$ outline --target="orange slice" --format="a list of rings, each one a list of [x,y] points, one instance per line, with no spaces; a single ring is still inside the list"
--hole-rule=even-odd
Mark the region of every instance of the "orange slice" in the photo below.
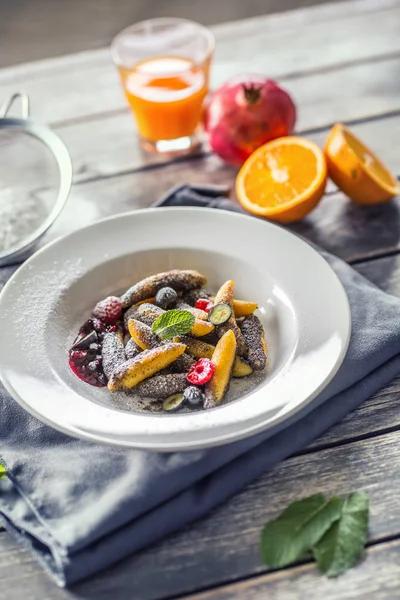
[[[239,172],[236,181],[236,193],[239,201],[245,209],[256,215],[260,215],[272,220],[287,223],[302,219],[318,204],[326,188],[327,171],[323,152],[317,145],[306,139],[293,136],[289,136],[276,139],[267,143],[256,150],[246,161]]]
[[[375,156],[373,152],[358,139],[347,127],[339,123],[332,128],[328,136],[324,149],[329,175],[336,185],[350,198],[358,204],[369,205],[386,202],[399,193],[400,189],[396,178],[384,164]]]

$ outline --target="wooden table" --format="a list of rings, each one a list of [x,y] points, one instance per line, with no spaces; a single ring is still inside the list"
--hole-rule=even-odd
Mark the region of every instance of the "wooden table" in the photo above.
[[[101,599],[169,600],[189,597],[193,600],[264,599],[393,599],[400,596],[400,379],[396,380],[308,447],[277,466],[207,517],[184,531],[69,590],[59,590],[26,551],[15,544],[5,532],[0,532],[0,600]],[[370,144],[398,175],[400,171],[400,0],[365,0],[346,2],[216,26],[217,49],[213,71],[213,86],[235,73],[258,70],[278,79],[294,96],[299,106],[298,132],[322,144],[332,123],[340,120],[349,123],[355,132]],[[148,206],[171,185],[183,182],[234,183],[235,172],[205,150],[195,156],[174,161],[142,154],[138,148],[134,128],[106,49],[23,65],[0,71],[0,99],[22,89],[31,96],[34,116],[51,124],[68,145],[74,162],[75,181],[68,205],[45,241],[112,213]],[[372,502],[369,543],[362,563],[336,581],[321,577],[309,561],[274,573],[261,564],[257,550],[261,526],[294,499],[320,491],[330,494],[347,494],[354,489],[367,491]],[[330,184],[325,199],[309,218],[291,228],[343,258],[378,285],[394,295],[400,295],[400,198],[381,208],[364,209],[355,207]]]

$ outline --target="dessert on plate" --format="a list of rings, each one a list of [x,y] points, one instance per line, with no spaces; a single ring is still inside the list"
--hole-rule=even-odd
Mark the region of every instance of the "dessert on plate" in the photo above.
[[[256,314],[257,303],[234,298],[234,280],[227,280],[214,295],[205,289],[206,279],[200,272],[192,270],[172,270],[150,276],[136,283],[120,296],[110,296],[96,304],[89,319],[83,324],[69,352],[69,366],[76,376],[89,385],[107,388],[111,392],[121,391],[131,393],[159,404],[162,412],[173,412],[185,409],[214,408],[225,400],[232,378],[250,378],[256,373],[264,372],[267,365],[267,348],[263,326]]]

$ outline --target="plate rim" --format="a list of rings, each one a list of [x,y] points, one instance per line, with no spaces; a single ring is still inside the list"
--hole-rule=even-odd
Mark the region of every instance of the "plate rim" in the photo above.
[[[74,438],[121,448],[128,448],[161,452],[190,451],[215,447],[244,439],[269,430],[274,434],[277,428],[283,429],[286,421],[290,424],[296,416],[306,411],[312,402],[328,385],[334,378],[341,366],[347,353],[351,338],[352,324],[350,304],[346,291],[340,279],[327,260],[308,240],[277,223],[261,220],[266,226],[279,229],[285,234],[294,237],[301,243],[309,247],[315,256],[322,261],[333,277],[340,291],[346,313],[346,338],[334,365],[326,376],[310,395],[287,411],[285,405],[273,416],[252,426],[242,429],[240,433],[232,432],[207,438],[205,442],[196,441],[192,444],[185,442],[180,444],[143,442],[135,443],[129,440],[118,443],[114,440],[102,437],[103,434],[92,434],[86,431],[72,429],[54,422],[28,404],[13,387],[4,373],[0,363],[0,380],[11,397],[25,410],[41,422],[66,435]],[[132,210],[105,217],[50,241],[20,265],[6,283],[0,293],[0,307],[4,296],[18,276],[20,271],[53,246],[86,230],[94,228],[100,224],[147,213],[159,213],[163,211],[186,212],[199,211],[213,214],[217,212],[231,217],[254,221],[253,216],[236,212],[219,209],[200,207],[151,207],[147,208]]]

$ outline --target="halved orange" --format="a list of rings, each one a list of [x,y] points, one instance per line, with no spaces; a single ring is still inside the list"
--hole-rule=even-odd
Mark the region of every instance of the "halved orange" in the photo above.
[[[289,136],[276,139],[267,143],[256,150],[246,161],[238,173],[236,181],[236,193],[239,201],[245,209],[256,215],[260,215],[272,220],[284,223],[288,223],[302,219],[318,204],[324,192],[326,186],[327,174],[326,164],[322,150],[314,143],[306,139],[294,136]]]
[[[396,178],[368,147],[364,144],[346,127],[338,122],[330,131],[324,149],[329,175],[336,185],[354,202],[365,205],[371,205],[385,202],[400,193],[400,189]]]

